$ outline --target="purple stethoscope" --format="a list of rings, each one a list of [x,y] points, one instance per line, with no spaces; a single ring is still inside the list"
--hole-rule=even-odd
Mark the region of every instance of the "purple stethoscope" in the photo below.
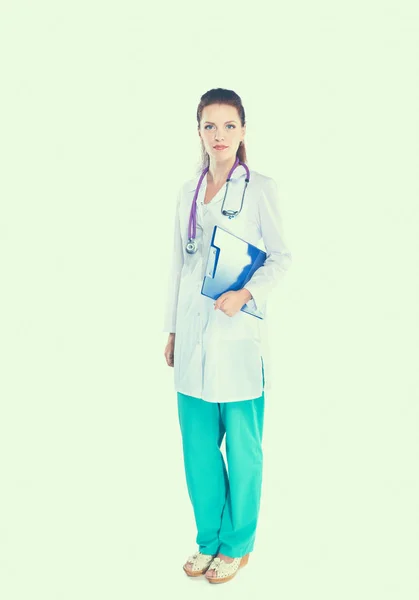
[[[242,209],[245,192],[250,179],[250,173],[247,165],[237,158],[227,177],[226,182],[226,188],[221,210],[222,214],[231,219],[235,217],[240,213]],[[236,211],[228,210],[223,210],[223,209],[227,194],[228,186],[230,179],[232,173],[239,164],[245,168],[247,174],[241,202],[240,210]],[[192,254],[197,251],[196,234],[196,201],[202,181],[209,169],[208,165],[201,173],[194,195],[191,208],[188,229],[188,241],[186,245],[186,252]]]

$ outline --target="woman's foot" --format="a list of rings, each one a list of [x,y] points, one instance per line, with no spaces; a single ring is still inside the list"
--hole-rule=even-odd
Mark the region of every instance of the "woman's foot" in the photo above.
[[[234,558],[229,557],[221,553],[217,553],[217,558],[219,558],[228,564],[233,562],[234,560]],[[214,577],[215,577],[216,574],[215,569],[208,569],[205,574],[207,578]]]
[[[249,559],[249,553],[241,557],[234,558],[228,557],[220,553],[219,553],[210,564],[208,569],[205,575],[209,583],[215,584],[222,583],[229,581],[236,575],[239,569],[247,564]]]
[[[195,577],[204,574],[208,568],[214,557],[214,555],[204,554],[199,551],[188,557],[187,562],[183,566],[184,571],[188,576]]]

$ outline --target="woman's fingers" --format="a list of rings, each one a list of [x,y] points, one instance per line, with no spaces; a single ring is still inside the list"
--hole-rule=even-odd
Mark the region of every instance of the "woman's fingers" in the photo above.
[[[169,340],[166,346],[164,354],[168,366],[173,366],[174,364],[174,345],[175,333],[170,333],[169,336]]]
[[[173,350],[169,348],[170,349],[166,349],[164,354],[166,359],[167,365],[169,366],[173,366],[174,362],[174,357]]]

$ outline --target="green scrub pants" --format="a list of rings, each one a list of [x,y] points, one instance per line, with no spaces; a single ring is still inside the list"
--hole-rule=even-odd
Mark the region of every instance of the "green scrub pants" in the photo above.
[[[213,403],[177,392],[179,422],[182,436],[183,454],[187,488],[193,508],[197,530],[196,542],[200,552],[214,555],[219,552],[233,558],[243,556],[253,550],[260,504],[263,460],[262,443],[265,398],[263,389],[260,398],[233,402]],[[228,466],[228,474],[220,447],[226,434],[226,455]],[[262,363],[263,387],[265,382]]]

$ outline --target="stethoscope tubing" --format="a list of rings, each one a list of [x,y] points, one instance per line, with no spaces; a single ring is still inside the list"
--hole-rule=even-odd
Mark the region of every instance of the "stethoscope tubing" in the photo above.
[[[238,157],[237,157],[231,169],[228,174],[226,182],[226,188],[221,209],[222,214],[228,217],[229,219],[234,218],[241,212],[243,205],[245,192],[250,179],[250,173],[246,164],[240,161]],[[223,210],[232,173],[239,164],[245,168],[247,176],[246,175],[245,184],[242,196],[240,209],[237,211],[233,211]],[[199,178],[197,186],[194,195],[191,207],[188,228],[188,242],[186,246],[186,250],[188,253],[192,253],[196,252],[197,246],[195,238],[196,238],[196,202],[203,179],[209,169],[208,165],[202,172]]]

